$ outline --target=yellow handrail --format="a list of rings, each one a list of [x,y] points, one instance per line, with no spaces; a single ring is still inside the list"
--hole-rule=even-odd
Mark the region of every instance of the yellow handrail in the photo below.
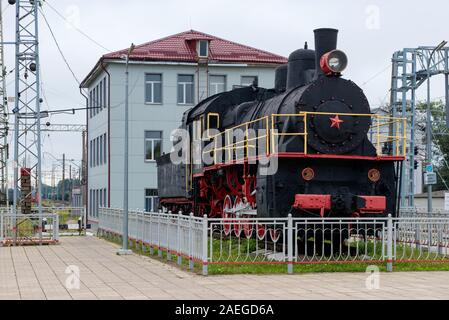
[[[229,161],[233,161],[237,150],[243,149],[244,157],[248,157],[252,151],[256,148],[260,140],[264,139],[266,157],[277,152],[277,141],[278,137],[287,136],[299,136],[303,137],[304,148],[303,153],[308,155],[308,117],[311,115],[336,115],[356,117],[370,117],[372,121],[370,127],[368,137],[375,147],[378,156],[394,156],[403,157],[406,153],[406,119],[373,114],[340,113],[330,112],[302,112],[295,114],[273,114],[239,124],[209,137],[214,140],[212,150],[203,151],[202,153],[213,152],[214,162],[219,164],[222,160],[217,159],[218,151],[225,151],[225,156]],[[297,118],[302,118],[298,122],[302,120],[303,128],[293,132],[279,132],[277,126],[277,119],[282,117]],[[250,136],[251,125],[258,123],[267,131],[259,136]],[[382,145],[385,143],[391,143],[395,144],[394,150],[387,148],[384,150],[390,150],[389,154],[385,154]],[[240,138],[234,134],[236,129],[241,129],[244,133],[244,137]],[[218,147],[218,139],[223,140],[224,136],[224,145]]]

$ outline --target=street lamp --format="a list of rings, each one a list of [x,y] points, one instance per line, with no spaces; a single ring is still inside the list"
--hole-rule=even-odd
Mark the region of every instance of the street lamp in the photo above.
[[[426,123],[426,137],[427,143],[426,148],[427,164],[430,165],[432,164],[432,146],[431,148],[432,140],[431,116],[430,99],[430,64],[432,59],[435,52],[443,48],[448,42],[444,40],[434,48],[431,53],[427,60],[427,103],[426,118],[427,116]],[[433,211],[432,204],[432,185],[428,183],[427,187],[428,205],[427,210],[429,214]]]
[[[124,189],[123,212],[123,217],[122,248],[118,250],[117,254],[122,255],[127,255],[133,253],[128,248],[128,182],[129,178],[128,171],[128,119],[129,85],[129,73],[128,71],[129,57],[134,49],[135,47],[133,43],[129,48],[127,54],[122,56],[121,58],[126,60],[125,73],[125,118],[124,153]]]

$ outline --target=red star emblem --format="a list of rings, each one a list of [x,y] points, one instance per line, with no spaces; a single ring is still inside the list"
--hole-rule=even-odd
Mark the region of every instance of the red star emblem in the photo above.
[[[337,127],[335,128],[340,129],[340,124],[344,122],[344,121],[340,119],[338,115],[337,115],[333,118],[329,118],[331,122],[331,127],[330,125],[331,129],[333,127]]]

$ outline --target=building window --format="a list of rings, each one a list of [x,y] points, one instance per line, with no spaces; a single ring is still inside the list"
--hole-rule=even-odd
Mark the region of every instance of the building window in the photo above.
[[[96,139],[93,139],[92,142],[93,151],[92,154],[93,159],[92,163],[92,167],[95,167],[96,165]]]
[[[106,189],[107,188],[103,189],[103,207],[107,207],[107,200],[106,202],[107,197],[106,193]]]
[[[95,192],[95,216],[98,217],[99,199],[99,193],[98,191],[100,190],[96,189]]]
[[[92,189],[91,192],[92,193],[91,198],[91,216],[94,217],[95,217],[95,190]]]
[[[162,103],[162,75],[160,74],[145,74],[145,103],[155,104],[159,104]]]
[[[91,119],[93,115],[92,107],[93,105],[93,91],[90,91],[89,94],[89,115]]]
[[[92,167],[93,163],[93,146],[92,141],[91,139],[89,143],[90,145],[89,153],[90,167]]]
[[[241,85],[244,86],[252,86],[254,82],[255,83],[257,84],[258,81],[258,77],[256,76],[242,76],[241,79]]]
[[[105,165],[107,162],[107,145],[106,132],[103,136],[105,137],[103,138],[104,144],[103,151],[104,155],[103,153],[104,159],[104,161],[103,161]]]
[[[199,57],[208,57],[208,51],[209,53],[208,46],[208,40],[200,40],[198,41],[198,45],[197,52]]]
[[[218,75],[211,75],[209,79],[209,94],[210,96],[226,91],[226,76]]]
[[[99,207],[102,207],[103,205],[103,191],[101,188],[99,191]]]
[[[98,137],[94,140],[96,141],[95,146],[96,144],[95,159],[95,165],[98,166],[99,164],[99,139]]]
[[[107,81],[105,76],[103,79],[103,94],[104,108],[107,108],[108,105],[107,100],[108,102],[107,95]]]
[[[100,108],[99,111],[101,111],[103,107],[103,87],[102,82],[101,80],[98,87],[99,89],[99,104]]]
[[[156,189],[145,189],[145,211],[148,212],[155,212],[158,208],[159,203],[158,196],[158,190]]]
[[[93,215],[93,193],[91,188],[89,191],[89,216],[92,217]]]
[[[99,161],[100,163],[98,164],[102,165],[103,163],[103,135],[101,135],[100,138],[100,161]]]
[[[178,75],[178,104],[193,104],[194,102],[194,76],[192,75]]]
[[[145,131],[145,161],[153,161],[157,158],[161,156],[162,148],[162,132],[160,131]]]
[[[98,98],[97,87],[95,87],[94,90],[94,118],[97,114],[98,100]]]

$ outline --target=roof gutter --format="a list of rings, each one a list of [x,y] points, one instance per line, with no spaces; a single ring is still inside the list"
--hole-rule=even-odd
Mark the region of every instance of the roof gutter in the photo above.
[[[86,211],[87,211],[89,207],[88,190],[87,188],[88,184],[88,171],[89,147],[89,143],[88,145],[89,140],[88,119],[88,105],[89,101],[87,96],[85,95],[81,86],[79,87],[80,93],[85,99],[86,103],[86,151],[86,158],[82,162],[83,178],[85,177],[82,194],[83,194],[83,203],[84,201]],[[85,221],[85,222],[87,226],[89,216],[87,214],[87,221]],[[85,150],[82,150],[83,156]],[[83,145],[84,147],[84,142]]]
[[[133,60],[129,60],[129,64],[139,65],[137,64],[150,65],[165,65],[186,66],[197,66],[197,62],[187,62],[165,61],[153,61]],[[231,63],[208,63],[208,67],[242,67],[257,66],[264,67],[262,66],[271,67],[277,66],[280,64],[272,63],[235,63],[229,62]],[[105,59],[104,62],[110,63],[125,64],[126,62],[122,60],[117,59]]]

